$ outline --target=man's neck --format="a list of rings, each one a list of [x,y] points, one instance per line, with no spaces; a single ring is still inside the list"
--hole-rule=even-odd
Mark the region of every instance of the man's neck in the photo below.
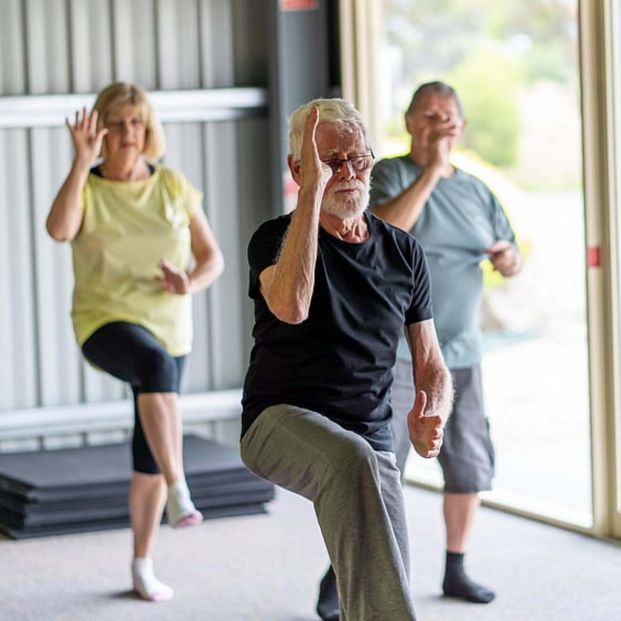
[[[364,215],[360,215],[345,219],[338,218],[337,216],[322,211],[320,215],[320,226],[329,234],[343,241],[354,243],[360,243],[368,240],[370,235],[368,225]]]

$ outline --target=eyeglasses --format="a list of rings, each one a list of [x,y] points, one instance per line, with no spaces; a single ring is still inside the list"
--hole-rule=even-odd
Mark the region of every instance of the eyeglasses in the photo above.
[[[345,159],[339,159],[323,160],[321,161],[331,168],[333,174],[337,174],[341,169],[342,165],[346,164],[350,165],[353,172],[363,172],[371,168],[375,157],[373,151],[368,154],[355,156]]]
[[[141,119],[137,118],[133,118],[126,124],[125,120],[118,119],[114,119],[109,121],[105,123],[105,127],[107,128],[109,132],[122,133],[125,129],[127,124],[135,129],[139,129],[145,126],[145,122]]]

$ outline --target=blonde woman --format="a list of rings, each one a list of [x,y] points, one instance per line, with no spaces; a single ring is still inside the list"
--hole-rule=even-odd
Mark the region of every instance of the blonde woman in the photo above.
[[[140,597],[154,602],[172,598],[172,589],[155,579],[150,555],[165,504],[168,521],[175,528],[197,524],[203,519],[192,502],[184,476],[182,460],[182,429],[178,395],[184,360],[191,349],[192,335],[191,296],[211,285],[223,271],[223,257],[201,207],[202,195],[181,174],[156,163],[164,153],[164,134],[144,91],[137,84],[113,83],[100,92],[90,114],[84,108],[68,126],[76,153],[72,167],[53,203],[45,226],[54,240],[71,242],[75,280],[72,315],[75,337],[87,360],[107,373],[130,384],[134,394],[135,426],[132,446],[133,468],[129,499],[134,544],[132,568],[133,588]]]

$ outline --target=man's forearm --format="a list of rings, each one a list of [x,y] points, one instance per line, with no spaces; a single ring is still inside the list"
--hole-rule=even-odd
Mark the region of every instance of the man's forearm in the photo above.
[[[372,211],[383,220],[408,232],[414,227],[426,202],[434,189],[440,177],[440,171],[436,168],[428,167],[423,169],[421,173],[414,182],[401,193],[385,203],[372,207]]]
[[[319,187],[306,189],[301,189],[298,198],[298,205],[293,215],[277,261],[268,274],[267,282],[262,284],[263,294],[271,311],[280,319],[289,323],[300,323],[307,318],[314,287],[314,278],[317,255],[320,204],[323,190]]]
[[[452,378],[450,372],[444,364],[429,364],[421,369],[414,371],[416,390],[422,390],[426,392],[427,396],[427,402],[426,413],[439,415],[445,423],[452,409],[453,399],[453,387]]]

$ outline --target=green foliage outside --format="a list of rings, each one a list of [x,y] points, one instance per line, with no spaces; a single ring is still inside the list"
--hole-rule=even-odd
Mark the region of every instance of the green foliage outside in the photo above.
[[[393,50],[399,50],[398,74],[392,95],[392,115],[385,128],[392,145],[409,142],[403,126],[403,112],[415,87],[424,81],[442,79],[456,88],[462,99],[468,123],[462,146],[503,171],[517,183],[534,191],[574,190],[580,186],[580,138],[579,129],[576,15],[578,0],[384,0],[386,40]],[[556,108],[550,105],[551,98],[555,98]]]
[[[516,164],[518,153],[518,141],[520,133],[520,121],[518,105],[519,89],[521,78],[520,67],[494,46],[485,46],[475,50],[449,73],[446,79],[457,91],[460,95],[468,122],[467,130],[464,136],[463,145],[477,153],[483,159],[496,166],[508,167]]]

